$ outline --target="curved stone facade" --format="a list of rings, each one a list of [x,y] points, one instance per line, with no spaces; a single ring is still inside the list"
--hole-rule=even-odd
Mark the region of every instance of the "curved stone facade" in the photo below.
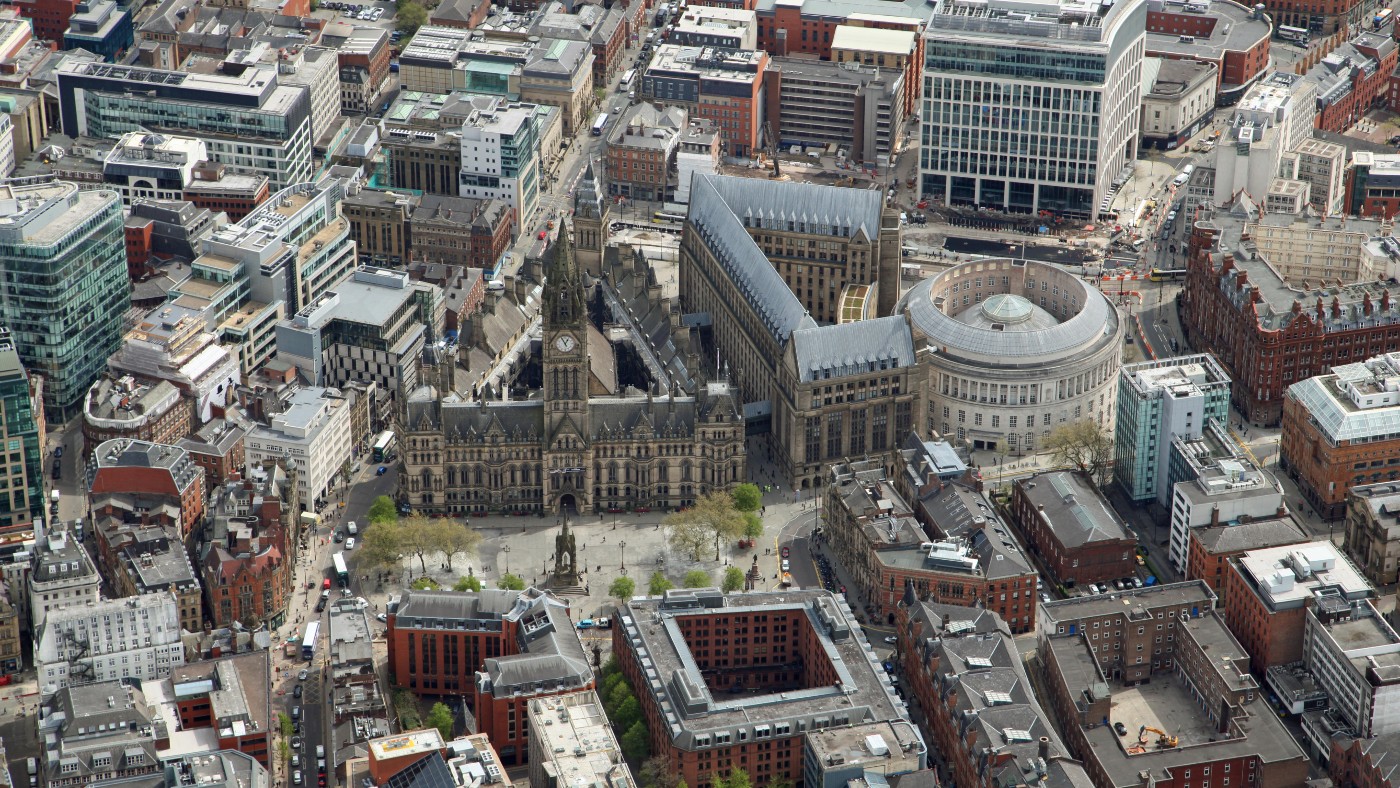
[[[929,431],[978,449],[1020,453],[1037,449],[1054,428],[1083,419],[1097,420],[1111,433],[1115,414],[1117,377],[1122,355],[1124,323],[1116,309],[1102,293],[1072,273],[1048,264],[1031,261],[992,259],[961,264],[915,286],[900,301],[897,310],[907,316],[928,370],[926,423]]]

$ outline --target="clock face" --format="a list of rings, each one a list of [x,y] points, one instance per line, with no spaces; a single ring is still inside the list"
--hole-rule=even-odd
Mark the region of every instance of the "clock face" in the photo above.
[[[576,347],[576,341],[571,335],[560,335],[555,341],[555,347],[562,352],[570,352]]]

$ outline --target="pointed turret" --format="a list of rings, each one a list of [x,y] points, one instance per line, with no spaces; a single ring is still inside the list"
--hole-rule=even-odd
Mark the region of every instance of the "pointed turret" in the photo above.
[[[573,220],[579,268],[595,278],[601,277],[606,233],[610,216],[610,203],[606,198],[593,162],[590,161],[575,191]]]
[[[544,317],[547,328],[577,327],[585,314],[581,279],[568,227],[561,225],[552,250],[552,257],[546,269],[546,282],[544,288],[545,313]]]

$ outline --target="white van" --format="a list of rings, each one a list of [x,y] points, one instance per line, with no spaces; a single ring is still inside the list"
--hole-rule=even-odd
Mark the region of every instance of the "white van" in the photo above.
[[[348,521],[346,527],[347,533],[351,536],[355,536],[358,534],[357,523],[354,521]]]

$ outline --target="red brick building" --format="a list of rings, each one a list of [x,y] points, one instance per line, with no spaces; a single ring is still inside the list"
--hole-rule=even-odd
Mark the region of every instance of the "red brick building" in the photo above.
[[[1268,667],[1301,661],[1303,657],[1304,627],[1307,608],[1315,603],[1313,591],[1322,587],[1335,588],[1344,599],[1363,599],[1374,593],[1370,585],[1328,540],[1252,550],[1232,560],[1229,572],[1225,575],[1224,612],[1228,627],[1251,657],[1251,670],[1261,676]]]
[[[1242,520],[1239,524],[1227,524],[1188,529],[1189,540],[1185,580],[1203,580],[1221,599],[1222,607],[1226,574],[1230,571],[1230,560],[1250,550],[1306,542],[1309,538],[1289,515],[1283,513],[1277,518]]]
[[[205,596],[207,619],[214,628],[229,627],[237,620],[246,626],[262,622],[274,628],[286,623],[287,606],[291,596],[297,551],[296,506],[283,504],[289,482],[284,471],[276,466],[268,466],[258,479],[232,480],[220,489],[221,516],[224,512],[236,514],[215,517],[199,554],[197,563]]]
[[[895,610],[910,586],[921,600],[954,605],[983,606],[998,613],[1016,634],[1034,630],[1037,573],[993,513],[994,509],[975,486],[954,482],[941,483],[910,507],[886,476],[879,460],[834,465],[825,498],[826,538],[866,600],[868,612],[893,622]]]
[[[1346,131],[1371,109],[1387,102],[1391,78],[1396,69],[1398,51],[1395,40],[1376,32],[1366,32],[1332,50],[1326,61],[1314,67],[1309,76],[1320,75],[1316,128],[1339,133]]]
[[[1334,785],[1350,788],[1396,788],[1400,783],[1400,773],[1395,770],[1396,753],[1400,753],[1400,734],[1388,734],[1377,737],[1367,738],[1334,737],[1331,742],[1330,775]]]
[[[1358,0],[1264,0],[1266,9],[1277,24],[1301,28],[1313,31],[1315,35],[1332,35],[1348,24],[1361,25],[1366,9],[1372,7]]]
[[[185,451],[176,446],[123,439],[105,442],[97,447],[91,460],[89,498],[96,502],[109,495],[123,495],[132,496],[144,502],[148,510],[164,509],[176,517],[181,539],[188,548],[203,519],[205,508],[205,478],[203,470],[194,464]]]
[[[588,659],[565,604],[537,589],[521,591],[485,590],[475,593],[436,591],[408,591],[388,605],[388,660],[391,684],[423,696],[466,697],[477,723],[477,732],[487,734],[505,764],[523,763],[528,750],[527,703],[534,698],[593,688],[594,678]]]
[[[170,678],[179,717],[179,731],[210,729],[217,730],[217,749],[237,750],[255,759],[265,767],[272,768],[270,757],[273,732],[276,728],[270,702],[272,679],[269,651],[258,651],[175,667]]]
[[[21,15],[32,20],[34,28],[34,37],[38,40],[61,43],[69,26],[71,17],[76,10],[79,0],[17,0],[14,4]]]
[[[229,173],[225,164],[210,162],[203,162],[193,170],[193,179],[183,192],[183,198],[197,206],[216,212],[226,212],[231,222],[236,223],[244,218],[269,197],[270,189],[268,177],[262,175]]]
[[[246,431],[236,423],[215,417],[191,435],[181,440],[178,445],[187,452],[194,463],[205,470],[207,487],[214,488],[233,478],[245,465],[245,443]]]
[[[1010,511],[1027,545],[1039,555],[1043,563],[1058,583],[1069,587],[1127,577],[1134,573],[1137,540],[1092,483],[1080,474],[1063,471],[1051,471],[1016,480],[1013,486]]]
[[[1199,352],[1211,352],[1228,371],[1233,381],[1232,405],[1256,425],[1276,425],[1281,421],[1285,388],[1300,380],[1325,373],[1333,366],[1357,361],[1400,350],[1400,322],[1390,318],[1400,315],[1400,299],[1393,298],[1392,285],[1358,284],[1336,288],[1328,301],[1287,286],[1275,271],[1260,261],[1237,261],[1231,251],[1217,252],[1220,236],[1232,219],[1218,215],[1195,224],[1189,245],[1186,282],[1178,305],[1189,344]]]
[[[638,598],[620,606],[612,631],[612,648],[622,672],[635,689],[651,739],[652,752],[664,761],[668,771],[696,788],[710,788],[714,776],[743,768],[760,787],[781,779],[803,788],[804,731],[880,720],[908,724],[906,711],[885,688],[850,609],[837,597],[819,588],[726,595],[714,588],[668,591],[664,597]],[[652,676],[666,676],[659,689],[652,684]]]
[[[1227,103],[1232,103],[1259,77],[1268,70],[1273,23],[1267,13],[1256,14],[1253,8],[1230,0],[1219,0],[1212,4],[1210,14],[1184,13],[1184,5],[1163,5],[1161,10],[1148,10],[1146,54],[1151,57],[1186,59],[1214,63],[1217,67],[1217,94]],[[1186,43],[1181,36],[1189,36],[1192,40]]]

